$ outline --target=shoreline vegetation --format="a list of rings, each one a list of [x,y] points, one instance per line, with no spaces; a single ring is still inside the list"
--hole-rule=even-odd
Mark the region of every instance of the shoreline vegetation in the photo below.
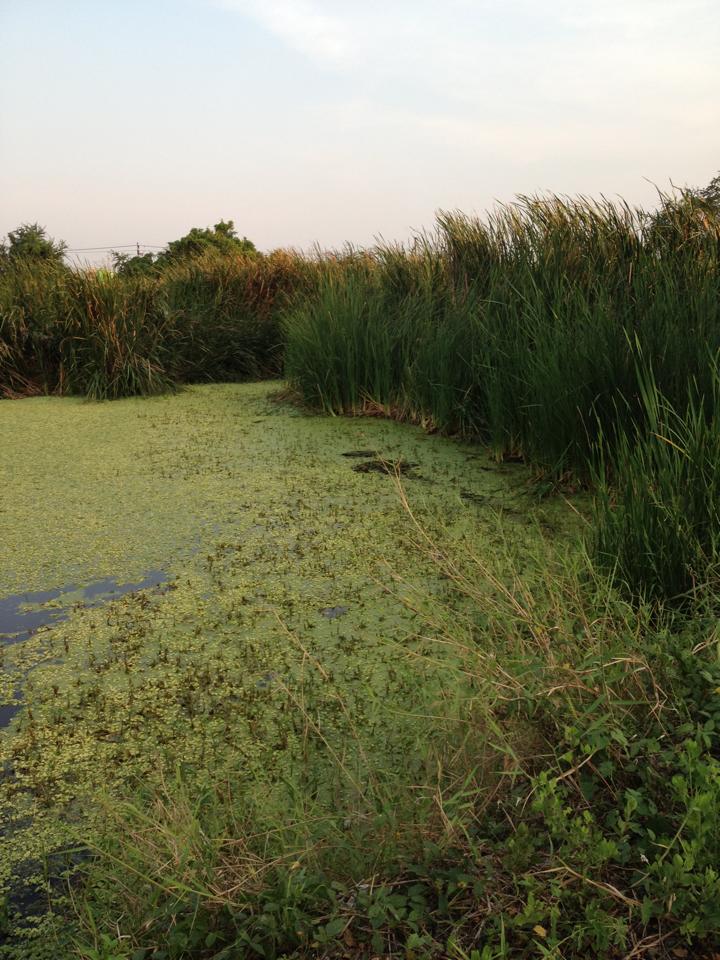
[[[148,482],[166,520],[155,557],[140,515],[107,549],[118,569],[81,569],[93,528],[80,530],[75,559],[49,553],[48,570],[77,560],[77,572],[51,583],[7,582],[7,594],[112,576],[140,582],[146,570],[169,567],[173,587],[77,609],[51,630],[4,649],[4,671],[32,678],[4,744],[4,796],[38,829],[34,881],[53,905],[0,950],[0,957],[154,960],[342,957],[473,960],[714,956],[720,951],[720,640],[717,629],[720,538],[720,212],[708,198],[688,192],[662,200],[652,214],[607,201],[525,197],[481,220],[452,212],[412,244],[305,257],[286,251],[260,255],[226,224],[190,255],[96,271],[6,256],[0,265],[0,422],[11,426],[0,461],[6,494],[22,498],[35,481],[10,458],[22,454],[23,431],[64,430],[83,464],[108,428],[108,453],[139,499]],[[1,514],[20,552],[34,513],[9,502]],[[117,481],[85,465],[88,492],[101,506]],[[58,483],[57,531],[83,496],[81,475],[69,495]],[[169,557],[195,530],[198,552]],[[18,924],[8,879],[4,926]],[[69,848],[68,883],[58,883],[60,852]],[[280,377],[286,385],[241,385],[219,383]],[[51,443],[44,472],[64,463]]]

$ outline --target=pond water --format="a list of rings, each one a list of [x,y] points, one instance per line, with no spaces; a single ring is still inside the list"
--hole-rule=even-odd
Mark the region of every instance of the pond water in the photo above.
[[[86,607],[95,606],[127,594],[159,586],[169,579],[163,570],[155,570],[147,573],[140,581],[133,583],[121,583],[110,577],[94,581],[79,589],[74,583],[52,590],[27,592],[0,598],[0,647],[26,641],[42,627],[49,627],[69,618],[73,606],[79,603]],[[0,704],[0,729],[6,727],[22,707],[22,683],[18,680],[13,688],[12,701]]]
[[[312,417],[272,398],[276,384],[194,386],[175,395],[92,404],[73,399],[45,398],[0,402],[0,767],[0,895],[11,893],[11,927],[23,928],[22,905],[38,901],[16,889],[20,874],[26,891],[46,889],[42,865],[62,849],[82,847],[102,825],[98,801],[120,794],[132,783],[160,784],[180,770],[191,784],[231,780],[263,803],[300,762],[307,764],[307,736],[297,706],[312,703],[313,721],[324,739],[359,764],[347,718],[371,742],[374,765],[407,763],[418,749],[411,710],[433,700],[444,681],[435,671],[414,666],[427,641],[422,610],[438,601],[455,603],[452,589],[417,543],[417,531],[398,496],[398,475],[418,524],[457,550],[508,551],[521,567],[547,530],[555,537],[573,528],[572,512],[560,502],[538,506],[528,494],[528,473],[519,465],[496,466],[485,451],[385,420]],[[357,471],[360,459],[373,465]]]

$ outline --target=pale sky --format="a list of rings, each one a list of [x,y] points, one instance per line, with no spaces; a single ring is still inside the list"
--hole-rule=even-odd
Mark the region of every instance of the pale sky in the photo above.
[[[140,243],[161,245],[195,227],[229,218],[262,249],[372,243],[376,237],[399,241],[432,224],[436,209],[480,212],[517,194],[535,192],[620,196],[633,203],[653,204],[656,184],[705,185],[720,168],[720,0],[199,0],[0,0],[0,237],[24,221],[37,221],[72,248]]]

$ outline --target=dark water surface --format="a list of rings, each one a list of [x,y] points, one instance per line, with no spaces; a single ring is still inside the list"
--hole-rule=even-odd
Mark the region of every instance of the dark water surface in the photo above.
[[[140,581],[121,583],[111,577],[100,579],[80,588],[74,583],[48,591],[34,591],[11,595],[0,600],[0,647],[23,642],[41,628],[50,627],[69,618],[73,606],[79,603],[86,607],[95,607],[130,593],[159,586],[168,581],[168,576],[163,570],[150,570]],[[0,704],[0,729],[6,727],[21,708],[22,691],[19,685],[14,690],[14,703]],[[78,594],[67,606],[42,606],[69,594]],[[24,609],[30,606],[40,607],[40,609]]]
[[[162,570],[150,570],[140,581],[121,583],[111,577],[100,579],[80,588],[74,584],[47,591],[35,591],[11,595],[0,600],[0,646],[23,642],[41,628],[50,627],[69,618],[72,608],[78,604],[88,607],[96,607],[127,594],[159,586],[168,581],[168,575]],[[36,882],[28,879],[36,875],[40,865],[31,858],[17,866],[13,884],[7,893],[5,906],[16,914],[28,918],[41,916],[48,910],[48,891],[39,888]],[[72,851],[52,854],[45,865],[51,887],[58,896],[65,892],[64,877],[88,857],[88,852],[85,848]],[[13,693],[13,703],[0,704],[0,729],[8,726],[13,718],[22,708],[22,677],[19,677]],[[67,605],[28,610],[23,608],[50,603],[70,594],[74,594],[72,602]],[[13,778],[13,772],[9,765],[0,771],[0,777]],[[0,840],[9,835],[7,827],[0,827]],[[16,821],[11,829],[16,830],[24,824]],[[0,929],[0,947],[6,942]]]

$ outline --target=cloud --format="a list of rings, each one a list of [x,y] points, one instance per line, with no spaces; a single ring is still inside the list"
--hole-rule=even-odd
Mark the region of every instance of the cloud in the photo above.
[[[585,30],[604,28],[634,32],[639,31],[648,34],[674,26],[693,25],[696,29],[698,21],[710,20],[713,13],[717,24],[715,4],[706,0],[601,0],[554,0],[547,6],[559,22]]]
[[[564,122],[570,130],[590,119],[599,124],[625,124],[629,117],[637,123],[676,123],[698,107],[712,115],[711,94],[719,79],[716,52],[720,29],[716,0],[544,0],[444,0],[320,0],[213,0],[254,20],[286,46],[300,52],[321,68],[339,72],[356,84],[355,95],[367,97],[378,108],[400,109],[410,117],[454,116],[467,122],[538,125]]]
[[[464,0],[394,0],[390,3],[379,0],[212,0],[253,19],[283,43],[321,65],[347,71],[366,70],[385,77],[417,79],[441,88],[488,75],[488,65],[512,63],[521,59],[529,65],[555,72],[564,60],[580,61],[601,46],[631,62],[636,50],[652,45],[659,69],[667,67],[674,51],[688,65],[698,59],[715,60],[715,45],[720,37],[716,0],[544,0]]]
[[[347,61],[351,48],[351,35],[346,21],[325,10],[311,0],[221,0],[221,5],[247,15],[276,36],[289,46],[313,60],[332,65],[337,65]]]

